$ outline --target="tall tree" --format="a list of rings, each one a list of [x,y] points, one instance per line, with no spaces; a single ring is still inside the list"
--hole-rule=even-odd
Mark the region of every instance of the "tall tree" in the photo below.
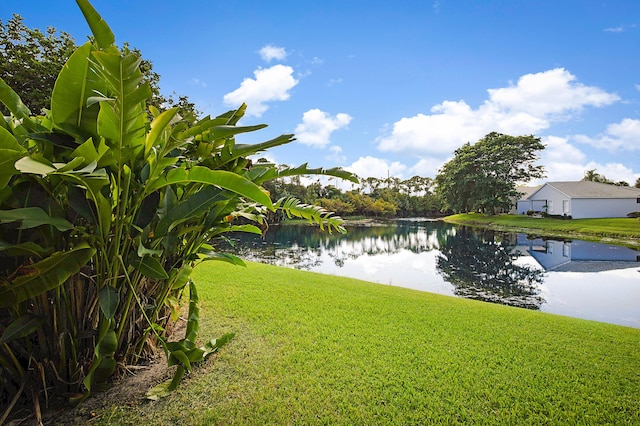
[[[44,32],[38,29],[31,29],[25,26],[20,15],[15,14],[5,24],[0,19],[0,74],[7,84],[19,93],[23,102],[33,113],[38,114],[45,108],[49,108],[50,96],[57,76],[65,63],[76,47],[72,37],[66,32],[57,32],[54,28],[50,27]],[[8,111],[2,106],[2,111],[5,115]]]
[[[598,173],[596,169],[592,169],[585,171],[582,181],[589,181],[601,183],[610,183],[610,181],[604,176]]]
[[[537,153],[545,147],[540,140],[532,135],[516,137],[495,132],[492,132],[474,144],[467,143],[455,151],[454,158],[443,166],[436,177],[436,192],[445,208],[458,212],[479,211],[494,214],[501,210],[509,210],[517,193],[516,184],[544,177],[544,167],[536,164],[538,159]]]
[[[28,28],[20,15],[15,14],[5,23],[0,20],[0,75],[8,85],[21,94],[22,102],[35,114],[40,114],[44,109],[50,109],[51,96],[56,79],[65,63],[77,47],[71,35],[63,31],[59,31],[49,26],[46,31]],[[162,111],[178,106],[178,114],[192,123],[200,113],[187,96],[181,96],[174,93],[167,97],[162,94],[160,88],[160,75],[153,70],[153,62],[143,58],[140,65],[144,81],[148,83],[152,92],[152,97],[147,103]],[[141,58],[141,52],[125,43],[122,48],[123,54],[133,54]],[[0,104],[0,112],[6,115],[8,112],[4,106]]]
[[[620,181],[616,182],[609,179],[605,176],[601,174],[597,173],[596,169],[591,169],[586,171],[581,181],[589,181],[608,184],[612,185],[621,186],[630,186],[628,182],[624,181]]]

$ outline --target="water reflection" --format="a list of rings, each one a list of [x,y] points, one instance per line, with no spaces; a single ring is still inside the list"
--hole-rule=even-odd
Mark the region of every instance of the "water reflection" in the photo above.
[[[522,234],[500,233],[455,226],[439,221],[400,221],[383,226],[351,227],[346,235],[330,235],[306,226],[272,226],[263,240],[257,236],[241,234],[231,236],[232,247],[228,244],[219,244],[218,249],[239,255],[245,259],[422,290],[597,320],[640,327],[640,285],[638,271],[640,252],[627,248],[581,241],[561,241],[533,238]]]
[[[537,310],[545,301],[540,294],[544,277],[543,270],[536,266],[514,263],[523,254],[515,246],[509,234],[497,234],[493,232],[461,227],[458,232],[443,241],[437,259],[437,269],[455,288],[454,292],[457,296]]]
[[[563,241],[528,237],[519,233],[518,238],[518,248],[526,250],[546,271],[581,272],[594,272],[628,268],[636,266],[640,260],[640,252],[627,248],[592,242],[577,240],[567,240]]]

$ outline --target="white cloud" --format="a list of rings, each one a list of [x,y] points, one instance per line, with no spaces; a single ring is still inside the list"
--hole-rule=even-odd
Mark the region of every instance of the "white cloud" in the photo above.
[[[276,164],[280,164],[280,163],[277,159],[272,153],[266,152],[262,152],[260,153],[259,153],[249,157],[255,164],[259,161],[257,160],[263,159],[267,161],[269,163]]]
[[[635,181],[640,175],[638,174],[634,174],[633,171],[624,165],[619,163],[607,163],[603,164],[591,161],[593,162],[586,163],[584,171],[595,169],[600,174],[604,176],[608,179],[616,182],[621,181],[625,181],[631,185],[634,185]]]
[[[632,170],[620,163],[599,163],[594,161],[590,161],[586,163],[557,162],[545,164],[548,173],[548,177],[540,182],[553,181],[576,181],[582,179],[586,171],[595,169],[598,173],[615,182],[621,181],[625,181],[631,185],[633,185],[640,174],[634,174]]]
[[[489,102],[498,106],[501,111],[515,111],[524,112],[539,117],[547,117],[557,114],[562,115],[571,112],[580,110],[585,106],[592,106],[599,107],[612,104],[620,99],[617,95],[608,93],[596,87],[586,86],[576,81],[576,77],[561,67],[551,70],[534,74],[528,74],[521,77],[517,85],[498,89],[489,89],[490,98]]]
[[[199,86],[206,87],[207,87],[207,83],[197,78],[192,78],[192,83]]]
[[[326,156],[325,158],[336,163],[343,163],[347,160],[346,156],[341,152],[343,151],[341,147],[336,145],[334,146],[329,147],[330,155]]]
[[[302,123],[298,124],[294,132],[298,141],[303,144],[315,147],[323,148],[330,143],[330,136],[336,130],[346,128],[353,118],[349,115],[344,113],[338,113],[333,117],[319,109],[311,109],[303,114]]]
[[[624,31],[624,26],[620,25],[621,26],[614,27],[610,27],[605,29],[604,31],[607,32],[620,33]]]
[[[612,180],[617,181],[624,180],[633,185],[637,176],[635,178],[632,170],[620,163],[606,163],[604,164],[592,161],[588,161],[587,156],[580,150],[569,143],[567,138],[552,136],[541,139],[547,147],[541,153],[541,159],[540,164],[544,165],[548,176],[537,183],[548,181],[574,181],[582,179],[586,170],[596,169],[601,174]]]
[[[578,135],[574,136],[576,141],[587,144],[600,149],[604,149],[612,152],[622,150],[627,150],[631,151],[640,149],[640,120],[635,119],[625,118],[621,122],[608,125],[605,132],[593,138],[585,135]]]
[[[405,117],[394,123],[390,134],[378,139],[380,150],[423,156],[430,155],[441,157],[452,154],[455,149],[467,142],[473,143],[492,131],[515,135],[534,134],[549,127],[552,122],[568,120],[572,114],[580,111],[587,106],[600,107],[614,103],[620,99],[616,94],[606,92],[596,87],[586,86],[577,82],[575,77],[564,69],[559,68],[539,73],[523,75],[517,84],[502,88],[488,90],[489,97],[478,109],[473,109],[464,100],[456,101],[445,101],[431,108],[430,114],[420,113],[412,117]]]
[[[385,178],[389,176],[392,176],[400,178],[404,178],[403,173],[407,168],[406,166],[398,162],[394,162],[390,163],[386,160],[369,156],[361,157],[355,162],[344,168],[362,178],[372,177],[381,178]]]
[[[415,176],[415,175],[427,177],[435,178],[438,170],[444,165],[445,161],[439,159],[431,158],[422,158],[414,165],[410,168],[410,172],[411,176]]]
[[[254,71],[255,79],[247,78],[243,80],[239,88],[225,95],[223,100],[226,105],[233,106],[238,106],[244,102],[247,103],[247,115],[260,117],[268,108],[266,103],[274,101],[283,101],[289,99],[290,95],[289,91],[299,83],[292,75],[294,71],[291,67],[279,64],[266,69],[260,68]]]
[[[616,27],[611,27],[607,28],[604,30],[605,32],[620,33],[627,31],[628,29],[632,29],[636,27],[636,24],[632,24],[630,25],[620,25]]]
[[[287,54],[286,49],[282,47],[279,47],[269,44],[260,49],[259,53],[261,57],[264,61],[269,62],[272,60],[276,60],[281,61],[286,59]]]
[[[569,160],[573,163],[583,163],[586,158],[585,154],[577,148],[569,143],[567,138],[565,138],[554,136],[549,136],[541,139],[546,147],[541,153],[542,164],[546,164],[558,162],[564,162]]]

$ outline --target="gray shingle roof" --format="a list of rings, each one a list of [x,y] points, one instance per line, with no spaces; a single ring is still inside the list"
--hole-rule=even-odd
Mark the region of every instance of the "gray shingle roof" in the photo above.
[[[519,199],[526,199],[532,194],[542,187],[542,185],[537,185],[539,186],[525,186],[517,187],[516,190],[520,193],[522,194]]]
[[[588,181],[571,181],[569,182],[548,182],[547,184],[566,194],[572,198],[636,198],[640,197],[640,189],[631,187],[627,187]]]

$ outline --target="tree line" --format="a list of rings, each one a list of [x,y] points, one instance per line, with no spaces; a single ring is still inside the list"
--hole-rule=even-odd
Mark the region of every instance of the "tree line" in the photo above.
[[[343,216],[360,216],[386,218],[397,217],[420,217],[442,215],[442,206],[434,191],[434,180],[428,177],[415,176],[405,180],[395,177],[382,178],[370,177],[360,180],[359,185],[353,185],[352,189],[343,191],[338,186],[331,183],[324,185],[318,180],[306,185],[300,177],[275,180],[266,184],[265,188],[269,190],[272,199],[276,200],[282,197],[293,196],[305,203],[319,205],[328,210]]]

